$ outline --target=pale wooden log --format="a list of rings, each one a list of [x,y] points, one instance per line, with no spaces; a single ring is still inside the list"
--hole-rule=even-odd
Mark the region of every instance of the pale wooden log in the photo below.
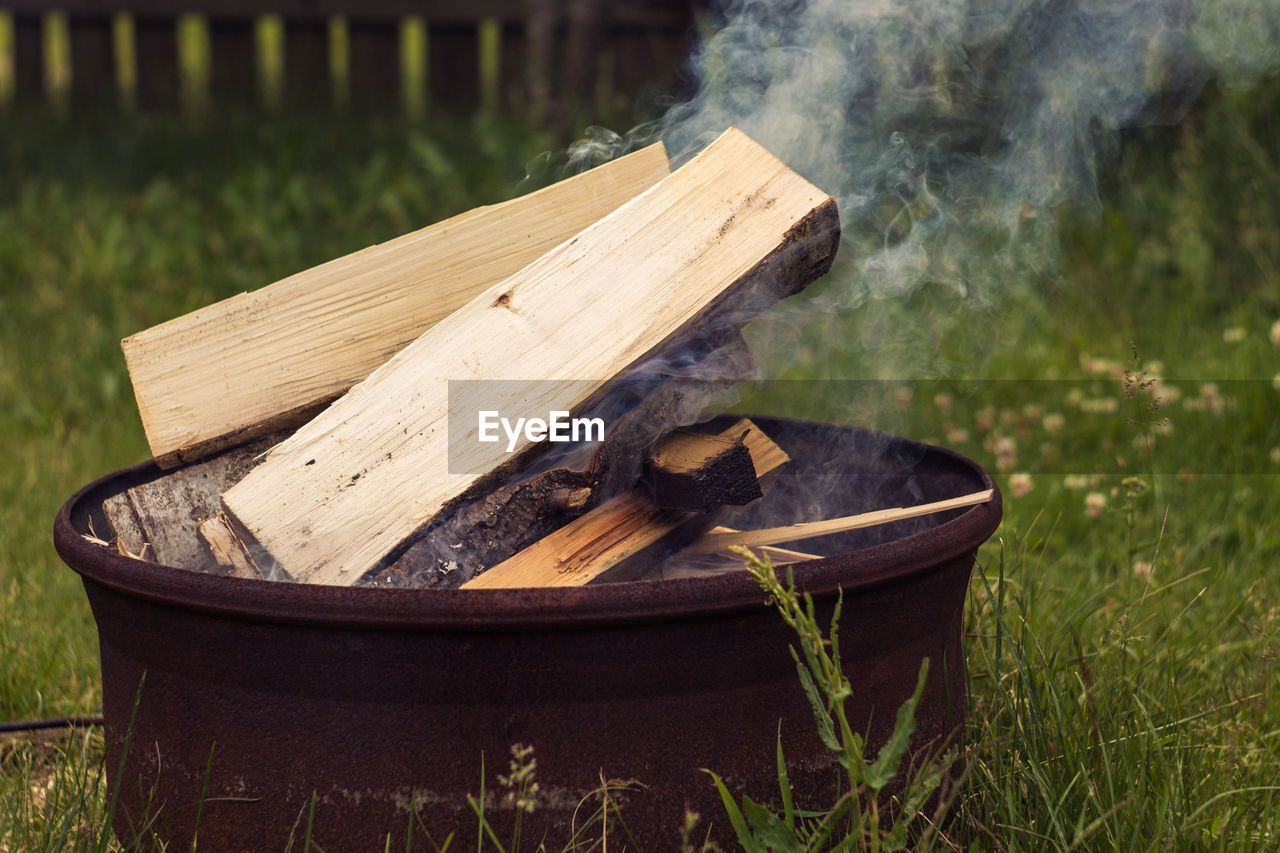
[[[986,502],[992,498],[994,490],[989,489],[940,501],[909,507],[889,508],[840,518],[794,524],[758,530],[708,533],[689,546],[690,553],[712,553],[739,546],[751,548],[778,543],[790,542],[886,524]]]
[[[829,269],[840,234],[835,202],[739,131],[731,129],[678,172],[444,319],[269,454],[265,462],[223,496],[223,508],[248,546],[261,546],[295,580],[338,585],[353,585],[412,532],[519,468],[534,444],[523,437],[509,455],[501,442],[488,444],[455,436],[465,450],[450,461],[447,441],[448,379],[537,380],[545,392],[532,401],[518,381],[488,389],[482,405],[510,417],[554,411],[580,412],[615,376],[683,335],[727,325],[736,328],[780,298],[794,292]],[[464,411],[476,410],[476,401],[459,400]]]
[[[637,489],[610,500],[462,585],[462,589],[483,589],[548,586],[580,586],[597,581],[626,580],[643,573],[650,565],[694,536],[710,522],[709,517],[697,513],[662,509],[654,504],[643,489]],[[785,453],[746,418],[719,435],[740,438],[750,453],[757,477],[763,477],[789,460]]]
[[[169,472],[103,500],[103,511],[123,545],[132,553],[161,564],[200,571],[219,571],[197,535],[198,522],[220,511],[220,494],[243,477],[255,466],[257,458],[285,436],[281,433],[262,437],[244,446],[228,450],[206,459]]]
[[[664,148],[658,144],[503,204],[480,207],[431,226],[320,265],[250,293],[243,293],[123,339],[122,345],[152,455],[162,467],[171,467],[279,428],[299,425],[444,317],[670,174]]]

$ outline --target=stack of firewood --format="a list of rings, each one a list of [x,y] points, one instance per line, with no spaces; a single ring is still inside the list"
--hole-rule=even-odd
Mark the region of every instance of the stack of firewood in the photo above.
[[[756,500],[787,455],[748,420],[717,433],[675,429],[695,421],[709,393],[749,373],[751,360],[739,332],[743,324],[828,271],[840,239],[836,203],[738,130],[732,129],[674,173],[660,143],[512,202],[475,210],[150,328],[122,342],[144,427],[157,463],[171,472],[105,502],[120,549],[161,563],[240,576],[339,585],[538,586],[653,576],[663,557],[701,537],[718,537],[714,551],[731,545],[733,531],[712,528],[716,507]],[[808,554],[777,549],[779,559],[804,559]]]

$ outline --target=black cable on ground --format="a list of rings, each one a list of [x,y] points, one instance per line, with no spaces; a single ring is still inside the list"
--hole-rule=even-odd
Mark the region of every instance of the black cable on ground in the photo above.
[[[85,728],[103,725],[103,718],[100,714],[87,716],[70,716],[37,720],[0,722],[0,734],[64,728]]]

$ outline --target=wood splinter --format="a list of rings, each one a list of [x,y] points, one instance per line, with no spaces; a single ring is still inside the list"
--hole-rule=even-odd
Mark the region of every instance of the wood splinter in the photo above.
[[[696,540],[687,550],[693,554],[705,554],[719,552],[736,546],[755,547],[802,540],[905,520],[948,510],[984,503],[993,497],[994,490],[988,489],[962,496],[915,506],[883,509],[851,516],[749,531],[710,532]]]
[[[199,523],[198,532],[208,546],[215,561],[220,565],[229,569],[228,574],[233,577],[253,579],[263,579],[262,574],[248,550],[229,524],[224,514],[219,513]]]

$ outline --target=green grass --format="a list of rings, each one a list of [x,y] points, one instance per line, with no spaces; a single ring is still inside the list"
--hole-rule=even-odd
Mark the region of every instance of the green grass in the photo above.
[[[967,608],[970,721],[965,755],[969,782],[935,845],[990,849],[1274,849],[1280,842],[1280,697],[1273,685],[1280,626],[1280,531],[1279,346],[1271,339],[1280,311],[1280,85],[1245,93],[1209,93],[1181,127],[1135,134],[1106,173],[1100,215],[1064,226],[1063,258],[1052,278],[1002,283],[998,298],[978,308],[947,289],[922,288],[909,297],[871,301],[793,342],[786,368],[797,381],[747,403],[795,414],[868,424],[958,448],[994,471],[1006,495],[1006,521],[983,551]],[[180,313],[481,203],[503,198],[555,176],[539,155],[548,143],[516,126],[437,121],[414,128],[377,119],[283,116],[266,125],[249,115],[211,122],[198,135],[176,118],[91,116],[65,120],[34,112],[8,116],[0,152],[0,720],[95,712],[100,700],[95,631],[79,581],[54,555],[49,528],[59,504],[84,482],[148,456],[118,345],[120,337]],[[0,740],[0,850],[92,849],[102,837],[106,798],[100,737],[93,734]],[[1125,394],[1121,378],[1131,366],[1163,380],[1158,411]]]

